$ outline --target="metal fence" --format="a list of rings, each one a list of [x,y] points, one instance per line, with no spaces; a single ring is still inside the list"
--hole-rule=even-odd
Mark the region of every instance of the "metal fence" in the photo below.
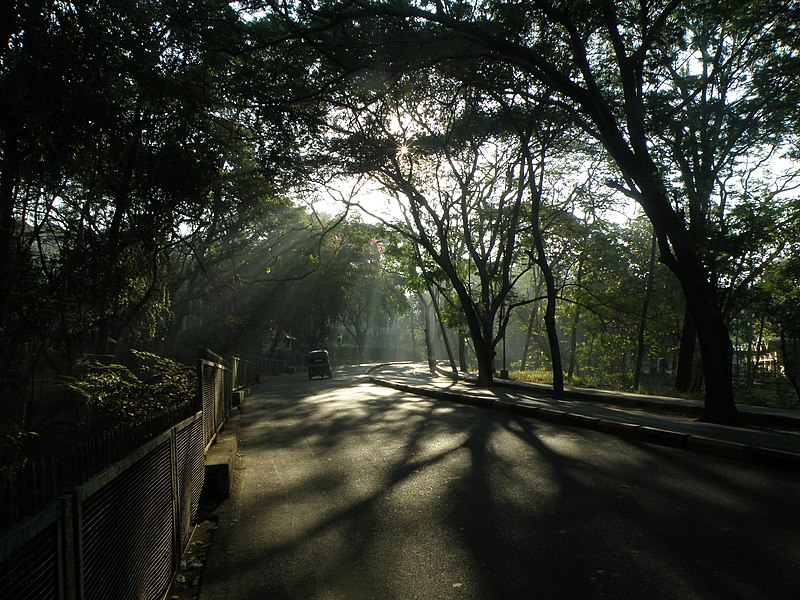
[[[14,527],[0,539],[0,586],[4,598],[102,599],[115,598],[136,600],[163,597],[182,552],[188,543],[192,523],[198,511],[203,479],[202,414],[198,413],[152,439],[124,458],[77,487],[72,493],[63,495],[39,513]]]
[[[254,378],[258,375],[279,375],[291,370],[302,369],[306,364],[306,354],[297,352],[279,351],[269,357],[261,356],[247,359],[248,366],[251,371]]]
[[[9,473],[0,498],[0,511],[11,516],[15,525],[0,534],[0,594],[5,599],[162,599],[189,540],[199,506],[204,476],[204,454],[230,413],[233,388],[245,386],[252,369],[242,360],[219,361],[200,359],[198,369],[199,388],[198,401],[128,428],[107,432],[58,457],[52,457]],[[21,518],[34,503],[46,505],[33,515]],[[181,410],[197,409],[200,402],[202,409],[181,420]]]
[[[202,400],[203,422],[203,434],[204,448],[208,448],[213,442],[214,438],[228,416],[232,406],[232,383],[231,370],[224,364],[201,359],[199,365],[200,396]]]
[[[114,463],[124,458],[148,441],[167,430],[175,424],[200,411],[200,405],[194,398],[159,414],[129,425],[122,425],[101,432],[77,444],[64,446],[59,453],[23,461],[5,469],[0,480],[0,531],[55,500],[61,495],[71,493],[75,487]]]
[[[235,391],[248,386],[255,382],[257,372],[254,364],[252,360],[245,360],[237,356],[231,356],[229,360],[231,374],[232,390]]]

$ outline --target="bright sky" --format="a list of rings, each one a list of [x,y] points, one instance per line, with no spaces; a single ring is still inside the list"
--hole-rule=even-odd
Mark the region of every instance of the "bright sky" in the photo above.
[[[382,219],[392,221],[401,218],[401,213],[396,200],[381,189],[379,185],[369,180],[358,181],[353,179],[334,182],[327,188],[321,186],[318,192],[319,199],[313,204],[318,212],[334,215],[340,214],[345,210],[346,202],[351,201],[359,204],[365,208],[370,214],[360,211],[356,208],[350,209],[361,214],[366,222],[377,222]],[[612,210],[601,211],[600,216],[607,221],[621,225],[626,224],[632,219],[641,214],[641,209],[633,200],[618,193],[617,198],[619,204]]]
[[[321,186],[318,191],[318,200],[314,202],[317,211],[333,215],[340,214],[344,211],[348,201],[357,203],[361,205],[374,216],[365,213],[353,207],[350,211],[357,211],[368,222],[376,222],[382,219],[389,221],[396,220],[401,217],[397,201],[380,189],[376,183],[370,180],[343,179],[332,183],[326,187]]]

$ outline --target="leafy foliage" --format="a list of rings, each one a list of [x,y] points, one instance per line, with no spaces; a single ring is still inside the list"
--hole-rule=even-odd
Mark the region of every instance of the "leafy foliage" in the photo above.
[[[137,364],[133,369],[121,364],[105,363],[97,356],[87,355],[82,358],[80,365],[83,375],[78,378],[68,378],[65,383],[67,388],[79,394],[89,407],[104,415],[131,422],[190,400],[196,395],[196,374],[193,369],[172,360],[148,352],[130,350]]]
[[[170,356],[192,356],[197,345],[256,354],[271,351],[287,336],[303,347],[317,346],[346,321],[357,343],[406,308],[405,291],[436,291],[447,304],[438,314],[460,336],[471,327],[487,365],[511,304],[508,347],[526,361],[542,366],[553,352],[542,336],[542,265],[551,264],[557,301],[556,321],[575,378],[629,382],[647,272],[650,229],[636,222],[612,225],[600,214],[628,194],[658,228],[662,263],[653,269],[653,300],[644,319],[648,361],[666,378],[680,341],[687,294],[720,324],[716,341],[725,355],[730,331],[785,339],[787,361],[798,338],[793,257],[798,251],[797,180],[798,4],[775,0],[694,3],[580,0],[572,2],[259,2],[89,0],[77,3],[17,2],[0,51],[0,407],[13,432],[31,430],[32,397],[46,382],[82,368],[72,387],[101,411],[127,419],[160,408],[141,391],[149,384],[167,405],[187,391],[171,385],[180,378],[138,356],[135,369],[117,357],[135,346]],[[317,188],[337,175],[376,174],[406,204],[388,230],[413,234],[401,240],[357,221],[317,213],[311,205]],[[528,197],[516,205],[520,130],[530,137],[555,130],[568,152],[545,171],[536,233]],[[788,168],[772,172],[764,167],[778,156]],[[537,236],[545,243],[541,257],[531,254]]]

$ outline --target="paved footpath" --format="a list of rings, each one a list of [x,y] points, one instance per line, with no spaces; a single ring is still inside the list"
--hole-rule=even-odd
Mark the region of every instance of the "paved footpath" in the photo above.
[[[464,379],[456,381],[449,377],[431,375],[424,366],[415,364],[394,364],[374,367],[371,371],[371,379],[374,383],[435,398],[509,412],[571,426],[588,428],[627,438],[726,457],[764,463],[773,463],[800,468],[800,411],[740,405],[739,409],[748,427],[731,427],[701,422],[696,419],[703,407],[700,401],[568,387],[567,396],[573,399],[557,400],[549,397],[549,386],[500,380],[495,388],[481,388]]]

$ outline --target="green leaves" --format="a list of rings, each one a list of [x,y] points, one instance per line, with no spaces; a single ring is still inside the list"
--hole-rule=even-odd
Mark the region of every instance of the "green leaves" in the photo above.
[[[193,369],[169,359],[147,352],[131,350],[136,363],[133,369],[125,365],[114,363],[104,363],[99,356],[87,355],[82,358],[79,366],[83,373],[80,377],[67,378],[64,384],[67,388],[79,394],[87,405],[102,414],[123,421],[135,421],[192,399],[196,392],[196,375]]]

